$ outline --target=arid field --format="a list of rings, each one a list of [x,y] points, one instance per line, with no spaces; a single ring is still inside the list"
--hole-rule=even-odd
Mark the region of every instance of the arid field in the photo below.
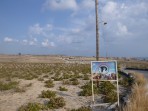
[[[87,63],[87,65],[70,64],[64,63],[65,61],[62,57],[54,56],[37,56],[25,55],[21,56],[15,55],[1,55],[0,58],[0,107],[0,111],[16,111],[20,107],[23,105],[27,105],[28,103],[41,104],[47,104],[50,99],[50,97],[43,97],[41,96],[43,91],[47,92],[47,90],[54,94],[55,91],[55,95],[58,99],[58,97],[62,97],[64,100],[63,106],[62,106],[58,108],[51,108],[51,110],[56,109],[63,111],[65,110],[69,110],[81,107],[82,106],[87,106],[89,105],[91,101],[91,97],[79,96],[80,91],[83,89],[79,88],[86,83],[89,82],[90,72],[90,67]],[[23,109],[19,109],[19,110],[24,111]]]
[[[96,59],[92,57],[79,57],[57,56],[43,56],[21,55],[0,55],[0,111],[54,111],[52,110],[59,111],[91,111],[90,107],[92,103],[91,81],[90,62],[91,61]],[[95,102],[98,103],[107,102],[111,102],[111,104],[116,104],[117,96],[115,91],[116,87],[110,83],[101,83],[102,90],[95,90]],[[126,89],[122,85],[126,87],[128,84],[126,83],[127,81],[122,82],[124,78],[121,78],[120,93],[123,93]],[[104,85],[106,85],[111,89],[104,89]],[[95,111],[101,110],[97,108],[94,108]],[[106,94],[107,95],[103,98],[102,94]],[[102,109],[103,110],[108,110],[110,109]],[[96,87],[95,83],[93,87]],[[110,92],[112,93],[105,93]]]

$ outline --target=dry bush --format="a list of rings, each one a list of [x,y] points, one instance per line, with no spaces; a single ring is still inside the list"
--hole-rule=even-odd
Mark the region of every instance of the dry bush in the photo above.
[[[64,87],[60,86],[59,89],[61,91],[68,91],[68,89]]]
[[[45,91],[43,90],[41,94],[40,93],[39,97],[44,98],[55,98],[56,96],[56,92],[55,91],[51,91],[49,90]]]
[[[129,99],[130,101],[123,109],[123,111],[148,111],[148,94],[147,96],[148,91],[146,85],[147,82],[146,81],[143,76],[144,75],[138,74],[133,75],[135,76],[135,83],[132,88],[132,94],[131,94]]]
[[[45,87],[52,88],[50,87],[54,87],[54,84],[52,80],[50,78],[49,80],[45,81]]]
[[[8,90],[16,88],[18,86],[19,82],[15,81],[13,81],[6,83],[0,81],[0,91],[4,90]]]
[[[81,86],[82,91],[80,91],[79,96],[92,96],[92,83],[91,82],[87,82],[84,86]],[[94,94],[98,94],[99,92],[99,91],[96,85],[94,83]]]
[[[66,104],[66,103],[63,97],[58,97],[56,98],[51,98],[49,102],[47,103],[47,107],[50,109],[56,109],[64,107]]]
[[[17,109],[19,110],[17,111],[41,111],[42,109],[46,109],[45,106],[39,103],[29,103],[25,105],[23,105]]]
[[[136,73],[132,73],[132,74],[135,78],[135,83],[139,85],[145,85],[146,83],[146,81],[143,74]]]

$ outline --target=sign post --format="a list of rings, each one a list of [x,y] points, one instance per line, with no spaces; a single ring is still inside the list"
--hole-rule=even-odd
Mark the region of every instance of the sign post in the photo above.
[[[119,107],[119,93],[118,78],[117,63],[117,61],[93,61],[91,62],[91,66],[92,82],[92,99],[94,104],[94,92],[93,81],[115,81],[117,84],[117,96],[118,100],[117,102]]]

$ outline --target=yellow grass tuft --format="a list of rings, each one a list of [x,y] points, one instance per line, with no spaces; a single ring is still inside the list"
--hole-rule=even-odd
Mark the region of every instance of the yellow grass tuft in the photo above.
[[[142,74],[134,74],[135,79],[135,83],[132,88],[132,95],[131,93],[129,100],[130,98],[130,102],[127,104],[128,105],[124,107],[123,111],[148,111],[148,87],[145,86],[148,84],[146,80]]]

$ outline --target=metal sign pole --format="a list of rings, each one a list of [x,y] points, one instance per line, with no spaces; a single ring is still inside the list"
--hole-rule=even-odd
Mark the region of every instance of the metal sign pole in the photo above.
[[[92,102],[93,104],[92,107],[93,107],[93,105],[96,103],[94,102],[94,86],[93,86],[93,74],[92,74],[92,65],[91,65],[91,80],[92,80],[91,84],[92,83]],[[92,63],[91,63],[92,64]]]
[[[117,79],[116,77],[117,81],[117,94],[118,102],[118,106],[119,108],[119,103],[120,105],[119,100],[119,91],[118,78],[118,74],[117,75]],[[116,64],[116,73],[118,73],[117,64],[117,61]]]
[[[99,75],[99,81],[112,81],[117,82],[116,85],[117,89],[116,93],[117,91],[117,104],[119,108],[119,92],[118,77],[118,72],[117,65],[117,61],[92,61],[91,64],[91,71],[92,77],[91,75],[92,81],[92,98],[93,104],[95,107],[94,101],[95,103],[94,95],[95,97],[94,93],[94,89],[93,82],[94,78],[97,82],[98,80],[98,76],[97,74],[101,73],[103,74]],[[104,103],[107,104],[109,103]],[[103,104],[98,104],[101,105]],[[106,75],[107,74],[109,75]]]

